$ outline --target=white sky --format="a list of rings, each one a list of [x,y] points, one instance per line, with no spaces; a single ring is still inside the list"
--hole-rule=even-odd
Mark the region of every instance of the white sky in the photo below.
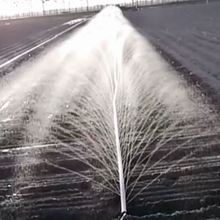
[[[42,12],[42,0],[0,0],[0,16],[8,16],[22,13],[35,12]],[[46,0],[44,4],[45,10],[62,9],[68,9],[69,7],[73,8],[82,7],[86,7],[87,3],[87,0]],[[90,6],[98,5],[103,4],[116,4],[126,2],[132,2],[132,0],[88,0]]]

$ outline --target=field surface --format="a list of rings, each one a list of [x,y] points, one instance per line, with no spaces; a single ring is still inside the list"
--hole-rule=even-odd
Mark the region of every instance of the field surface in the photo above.
[[[220,94],[220,17],[220,2],[215,1],[208,4],[201,3],[195,4],[172,5],[161,7],[155,7],[142,9],[141,11],[135,12],[127,12],[126,15],[133,25],[157,47],[167,53],[175,59],[179,61],[181,65],[188,69],[191,75],[196,75],[202,79],[206,83]]]
[[[0,20],[0,68],[9,60],[26,51],[32,48],[37,46],[42,43],[49,40],[58,34],[64,31],[72,26],[77,23],[77,19],[81,19],[89,16],[85,14],[68,15],[52,16],[45,17],[23,18],[25,19]]]

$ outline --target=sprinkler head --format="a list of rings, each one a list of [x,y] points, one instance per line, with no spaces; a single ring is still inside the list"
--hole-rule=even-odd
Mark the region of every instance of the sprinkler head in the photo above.
[[[120,216],[120,220],[124,220],[126,218],[127,214],[127,212],[122,212]]]

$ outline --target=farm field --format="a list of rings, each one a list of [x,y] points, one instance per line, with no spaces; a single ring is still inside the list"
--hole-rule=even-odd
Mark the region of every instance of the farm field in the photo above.
[[[118,189],[118,179],[115,142],[118,129],[118,139],[121,145],[127,194],[127,204],[128,214],[125,219],[168,220],[208,220],[220,218],[220,71],[220,2],[213,1],[209,4],[199,3],[149,7],[121,12],[118,8],[109,7],[74,32],[74,19],[85,18],[88,14],[81,17],[70,15],[0,22],[0,58],[0,65],[27,50],[69,28],[73,28],[68,34],[64,34],[61,41],[51,44],[32,57],[32,53],[28,54],[20,64],[11,69],[0,68],[0,220],[54,220],[58,219],[95,220],[113,220],[120,219],[120,200]]]

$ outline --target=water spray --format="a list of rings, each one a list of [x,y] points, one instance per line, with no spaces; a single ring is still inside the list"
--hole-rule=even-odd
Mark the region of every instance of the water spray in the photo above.
[[[196,149],[207,149],[203,147],[196,148],[202,137],[213,138],[213,143],[205,142],[201,145],[217,145],[220,141],[216,138],[220,131],[218,126],[210,124],[208,129],[204,127],[204,118],[210,117],[205,121],[215,121],[212,117],[208,107],[195,98],[195,92],[191,91],[154,49],[125,19],[117,7],[109,7],[101,12],[84,27],[47,53],[17,72],[16,71],[3,80],[9,83],[0,88],[0,119],[1,123],[0,134],[3,150],[10,152],[13,146],[18,150],[28,150],[28,155],[17,159],[17,164],[23,164],[28,167],[28,175],[20,170],[15,178],[16,185],[20,185],[20,181],[32,181],[35,169],[31,170],[33,157],[36,164],[44,163],[48,165],[77,175],[120,197],[120,220],[125,220],[127,213],[127,204],[148,190],[153,183],[176,166],[181,167],[183,161],[192,156]],[[89,172],[82,172],[69,168],[47,158],[47,149],[52,152],[74,161],[80,161],[96,174],[91,176]],[[168,158],[183,149],[190,149],[190,152],[181,158],[177,157],[173,164],[168,162]],[[142,176],[151,176],[146,182],[142,183]],[[48,65],[48,60],[52,62],[56,60],[53,66]],[[5,146],[9,139],[12,145]],[[164,155],[160,155],[163,149]]]

